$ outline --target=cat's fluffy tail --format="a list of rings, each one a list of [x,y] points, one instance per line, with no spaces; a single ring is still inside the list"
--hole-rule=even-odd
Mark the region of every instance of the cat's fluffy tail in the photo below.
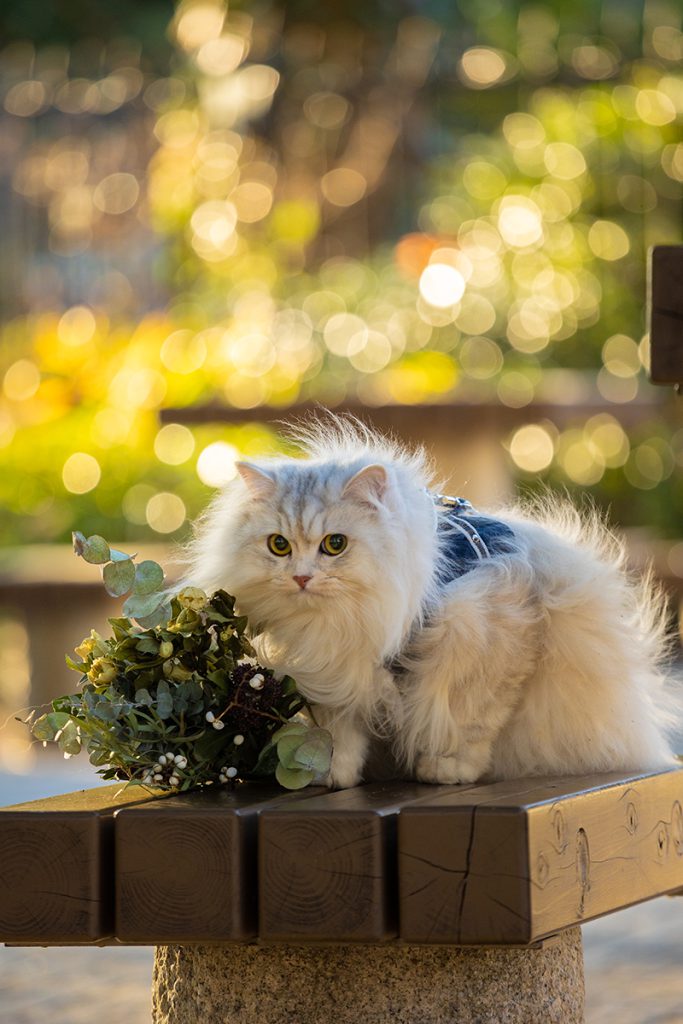
[[[539,580],[539,597],[547,613],[546,654],[537,679],[533,683],[519,719],[522,727],[516,733],[512,722],[510,757],[516,744],[524,747],[523,728],[533,729],[536,706],[552,723],[546,738],[548,753],[566,748],[570,760],[572,746],[587,770],[657,768],[674,763],[671,743],[683,726],[681,683],[672,670],[673,637],[666,594],[650,568],[638,575],[629,567],[625,543],[606,526],[603,516],[587,502],[580,511],[559,495],[545,494],[508,510],[503,516],[513,522],[515,530],[528,539],[530,556]],[[585,729],[583,717],[594,722],[593,731]],[[561,754],[555,770],[563,770]],[[547,702],[552,691],[554,706]]]

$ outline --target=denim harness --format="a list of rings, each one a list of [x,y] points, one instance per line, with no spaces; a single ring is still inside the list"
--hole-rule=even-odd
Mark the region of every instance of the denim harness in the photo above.
[[[437,508],[447,510],[439,514],[437,530],[441,538],[441,549],[448,561],[440,570],[439,580],[443,587],[475,568],[479,563],[497,554],[510,552],[515,548],[513,531],[504,523],[492,517],[478,514],[467,499],[437,494],[433,496]]]
[[[514,531],[502,522],[492,517],[478,514],[468,500],[434,493],[433,498],[436,509],[445,510],[438,513],[437,534],[440,538],[441,551],[445,558],[439,572],[439,582],[443,588],[472,570],[481,563],[496,555],[514,551],[516,547]],[[410,648],[411,636],[402,651],[384,665],[396,677],[402,676],[406,670],[400,659]]]

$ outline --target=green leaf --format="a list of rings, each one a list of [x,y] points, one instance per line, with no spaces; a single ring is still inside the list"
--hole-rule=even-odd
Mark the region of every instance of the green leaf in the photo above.
[[[305,787],[313,780],[315,776],[314,772],[305,769],[297,770],[286,769],[282,764],[278,764],[275,771],[276,778],[280,785],[289,790],[297,790]]]
[[[278,764],[278,755],[276,746],[270,740],[263,748],[260,753],[256,763],[250,773],[251,775],[260,776],[272,776]]]
[[[124,603],[123,610],[125,615],[131,617],[138,619],[142,617],[151,616],[164,602],[164,597],[158,593],[146,595],[131,595]]]
[[[87,669],[87,664],[84,662],[77,662],[68,655],[65,655],[65,660],[66,664],[71,670],[82,672],[80,673],[85,673]]]
[[[173,700],[168,683],[164,680],[160,680],[157,687],[156,706],[156,712],[161,719],[167,719],[173,713]]]
[[[76,722],[71,718],[65,725],[56,738],[59,746],[63,753],[74,755],[79,753],[81,749],[81,742]]]
[[[135,648],[138,652],[155,655],[159,653],[159,643],[152,637],[144,637],[135,644]]]
[[[136,616],[136,620],[143,628],[148,629],[154,628],[162,624],[166,624],[169,620],[171,616],[171,609],[170,604],[162,602],[151,614],[142,616]]]
[[[290,733],[278,739],[276,744],[279,761],[285,767],[292,770],[311,767],[303,763],[299,762],[296,758],[296,754],[298,750],[306,741],[306,736],[298,733]]]
[[[154,700],[149,692],[146,688],[138,689],[135,694],[135,702],[138,704],[142,704],[146,706],[151,706],[154,702]]]
[[[154,561],[150,560],[144,560],[135,568],[135,576],[134,593],[138,595],[145,595],[158,592],[162,586],[164,581],[164,572],[160,565]]]
[[[132,625],[128,618],[120,617],[115,618],[109,618],[108,621],[112,627],[116,639],[120,641],[124,640],[130,636]]]
[[[94,706],[92,712],[93,715],[100,720],[106,722],[114,722],[118,716],[118,710],[115,705],[106,700],[102,700]]]
[[[285,697],[297,693],[296,684],[295,680],[291,676],[285,675],[280,682],[282,695]]]
[[[330,768],[332,752],[332,737],[324,730],[312,730],[312,735],[304,740],[293,753],[294,761],[299,765],[318,774],[327,774]],[[281,746],[278,743],[278,754]]]
[[[126,561],[110,562],[104,567],[103,574],[103,578],[105,589],[110,596],[119,597],[129,592],[133,586],[136,574],[136,570],[132,561]]]
[[[56,712],[52,711],[42,716],[34,723],[32,730],[33,736],[38,740],[50,742],[54,741],[57,734],[62,730],[71,719],[71,715],[65,712]]]
[[[127,554],[124,552],[112,548],[110,551],[110,556],[111,560],[116,562],[123,561],[132,561],[136,556],[135,554],[131,555]]]
[[[75,531],[72,535],[73,545],[75,553],[91,564],[104,564],[110,560],[110,550],[107,541],[102,537],[98,535],[93,535],[86,539],[82,533]]]
[[[195,755],[199,760],[203,759],[210,761],[217,757],[221,751],[228,747],[229,742],[229,738],[225,737],[223,732],[210,728],[206,730],[203,736],[195,741],[194,748]],[[226,763],[222,759],[221,764]]]
[[[306,722],[292,722],[287,722],[287,723],[273,733],[271,739],[276,743],[282,738],[291,734],[294,735],[302,735],[308,732],[310,728]]]

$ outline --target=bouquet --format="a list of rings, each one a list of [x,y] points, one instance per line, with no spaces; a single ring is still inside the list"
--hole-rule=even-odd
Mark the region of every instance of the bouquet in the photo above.
[[[81,674],[79,691],[53,700],[50,712],[27,720],[35,739],[56,742],[66,757],[79,753],[84,746],[103,779],[121,779],[155,788],[181,791],[201,786],[274,775],[284,788],[297,789],[324,778],[329,770],[332,746],[330,733],[318,727],[291,677],[277,678],[270,670],[259,665],[247,635],[247,618],[236,614],[234,598],[222,589],[209,596],[191,585],[169,595],[162,567],[149,559],[136,564],[134,556],[111,548],[103,537],[74,534],[74,551],[88,562],[101,565],[105,588],[114,598],[128,595],[123,607],[124,617],[111,618],[112,636],[104,638],[94,631],[74,650],[78,660],[67,657],[68,666]]]

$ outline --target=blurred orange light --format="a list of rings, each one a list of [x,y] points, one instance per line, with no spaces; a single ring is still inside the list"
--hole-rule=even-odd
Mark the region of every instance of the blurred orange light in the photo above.
[[[443,244],[442,240],[436,237],[420,233],[412,233],[403,236],[397,244],[394,251],[396,264],[401,272],[408,278],[418,278],[429,262],[433,252]]]

